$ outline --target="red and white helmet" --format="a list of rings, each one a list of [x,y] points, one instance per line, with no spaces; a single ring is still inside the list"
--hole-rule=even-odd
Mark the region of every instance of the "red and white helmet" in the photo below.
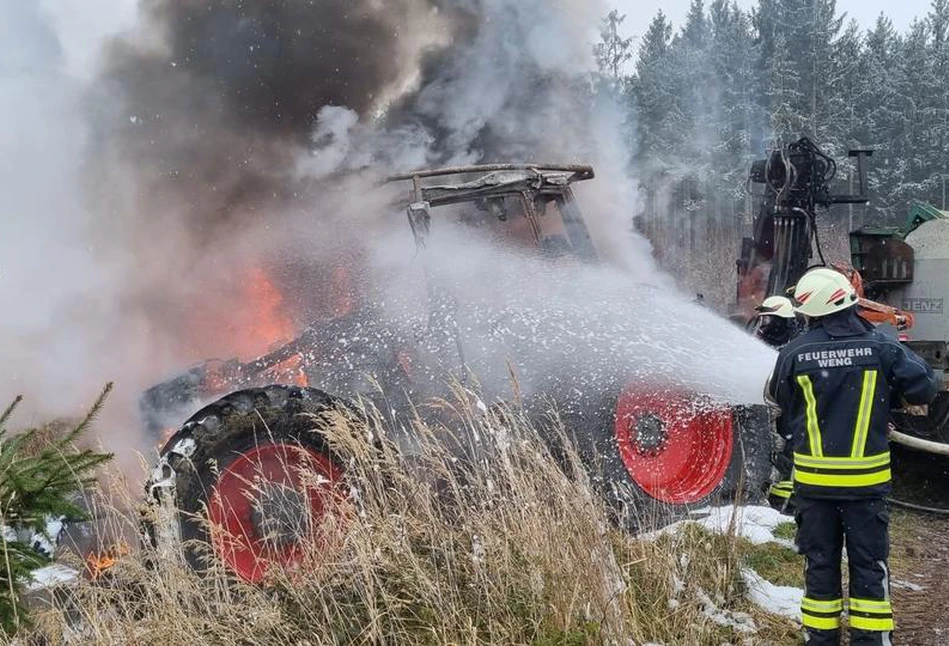
[[[791,319],[795,318],[794,306],[790,299],[782,296],[772,296],[765,299],[760,305],[755,308],[758,317],[771,315],[787,319]]]
[[[794,298],[797,303],[796,311],[804,315],[815,318],[822,317],[853,307],[859,301],[856,291],[846,276],[835,270],[823,266],[809,271],[800,279],[795,287]]]

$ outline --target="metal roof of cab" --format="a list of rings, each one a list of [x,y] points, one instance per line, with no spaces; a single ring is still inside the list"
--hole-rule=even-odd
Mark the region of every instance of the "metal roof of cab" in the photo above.
[[[521,164],[491,164],[487,165],[463,166],[421,170],[390,176],[385,182],[412,181],[416,200],[430,202],[433,206],[455,203],[522,189],[542,191],[546,188],[553,191],[560,190],[574,182],[592,179],[595,175],[593,168],[587,165]],[[464,175],[481,175],[476,178],[454,183],[444,182],[426,186],[422,180]]]

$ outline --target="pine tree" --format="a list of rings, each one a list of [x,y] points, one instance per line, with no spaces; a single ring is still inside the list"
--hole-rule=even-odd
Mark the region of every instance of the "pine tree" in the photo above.
[[[694,173],[707,172],[709,163],[710,143],[716,139],[716,128],[720,102],[719,86],[715,81],[709,54],[711,39],[710,26],[706,18],[703,0],[693,0],[683,30],[673,45],[673,65],[677,73],[673,79],[677,85],[676,91],[681,105],[680,120],[676,125],[680,135],[679,148],[682,158],[690,160]]]
[[[724,174],[729,190],[743,186],[748,164],[755,153],[763,130],[758,104],[760,83],[755,66],[755,45],[751,29],[750,17],[726,0],[715,0],[710,6],[710,19],[711,41],[709,56],[714,82],[719,89],[720,114],[718,121],[718,138],[714,163]]]
[[[59,437],[40,441],[41,429],[35,429],[13,436],[8,436],[5,427],[21,400],[17,398],[0,417],[0,553],[0,634],[11,635],[28,622],[19,598],[21,588],[35,570],[48,564],[50,557],[34,549],[29,537],[45,535],[49,518],[64,518],[74,521],[86,520],[86,514],[74,501],[76,494],[94,482],[94,471],[113,456],[75,447],[75,443],[87,430],[103,406],[113,386],[108,384],[83,420],[70,431]]]
[[[755,16],[755,26],[758,33],[759,64],[764,80],[765,109],[769,112],[775,136],[783,139],[806,135],[823,145],[836,145],[835,134],[839,132],[839,111],[835,109],[836,89],[833,81],[839,77],[839,70],[835,69],[835,50],[843,23],[843,16],[837,16],[835,0],[762,0]]]
[[[668,152],[670,116],[679,110],[678,99],[669,81],[672,75],[670,55],[670,42],[673,28],[661,10],[653,20],[643,39],[636,65],[636,73],[634,81],[634,91],[638,117],[638,132],[637,151],[640,159],[651,160],[650,166],[669,164],[671,160],[662,161]]]
[[[829,76],[825,90],[830,93],[826,100],[828,111],[825,120],[828,129],[826,140],[836,143],[836,154],[844,154],[853,142],[862,122],[860,98],[866,90],[865,79],[861,76],[864,44],[859,25],[855,20],[851,20],[844,31],[834,43]]]
[[[897,161],[900,167],[900,177],[892,195],[893,202],[903,210],[915,199],[925,199],[931,187],[926,185],[929,175],[927,159],[931,143],[930,112],[928,108],[932,99],[931,93],[935,83],[929,38],[929,27],[924,20],[916,20],[911,25],[904,42],[900,91],[905,100],[905,107],[902,114],[903,146]]]
[[[881,14],[872,30],[866,33],[857,76],[861,81],[861,92],[857,100],[857,123],[850,136],[859,144],[874,149],[874,157],[868,173],[872,194],[871,213],[875,215],[878,225],[897,221],[901,214],[899,206],[894,204],[893,197],[896,188],[903,181],[900,160],[905,151],[903,118],[908,103],[901,91],[905,84],[902,78],[902,42],[889,19]]]
[[[949,167],[949,0],[933,0],[931,9],[927,19],[932,39],[931,52],[934,85],[932,89],[930,109],[930,121],[934,150],[927,160],[932,176],[930,183],[934,186],[929,200],[940,205],[943,210],[949,207],[949,195],[947,195]]]
[[[708,145],[712,152],[710,178],[716,194],[710,196],[715,220],[709,235],[715,248],[708,251],[708,261],[723,267],[732,265],[738,253],[737,244],[744,233],[745,217],[748,210],[747,177],[752,160],[761,155],[761,142],[770,128],[761,109],[761,81],[756,63],[757,52],[750,16],[726,0],[714,0],[709,7],[710,38],[709,57],[714,85],[719,89],[716,119],[717,138]],[[704,291],[710,292],[708,286],[696,286]]]
[[[623,38],[620,34],[620,28],[626,18],[625,14],[621,16],[617,10],[612,10],[602,21],[600,33],[600,40],[594,47],[594,52],[600,76],[610,82],[614,91],[620,90],[624,85],[625,74],[624,66],[633,56],[632,47],[633,37]]]

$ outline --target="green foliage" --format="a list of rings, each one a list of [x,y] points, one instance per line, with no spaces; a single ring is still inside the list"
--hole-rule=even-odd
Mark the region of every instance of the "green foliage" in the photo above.
[[[21,585],[30,580],[33,571],[49,563],[49,559],[33,549],[29,542],[32,535],[45,533],[48,519],[62,517],[69,520],[82,520],[86,518],[85,512],[75,502],[76,494],[94,482],[94,470],[113,456],[75,447],[76,443],[87,430],[103,406],[112,388],[111,382],[105,387],[86,416],[72,429],[58,436],[38,427],[15,435],[8,434],[6,425],[23,398],[17,397],[0,417],[0,540],[0,631],[9,635],[27,621],[20,600]]]
[[[778,525],[773,532],[773,535],[778,538],[789,540],[794,540],[797,528],[794,522],[786,522]]]
[[[532,642],[532,646],[591,646],[600,642],[600,627],[595,622],[589,622],[581,628],[577,628],[565,631],[557,629],[544,632]]]
[[[743,553],[743,562],[757,572],[760,576],[774,584],[782,586],[803,587],[804,562],[803,557],[787,547],[774,543],[767,543],[760,545],[753,545],[749,543],[744,546]]]

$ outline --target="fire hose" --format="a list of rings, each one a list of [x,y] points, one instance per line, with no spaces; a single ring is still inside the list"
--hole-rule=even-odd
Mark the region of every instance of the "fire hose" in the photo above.
[[[949,457],[949,444],[945,444],[921,439],[906,434],[891,428],[889,435],[891,441],[904,446],[931,454]],[[942,516],[949,516],[949,509],[931,507],[907,502],[890,497],[888,501],[896,507]]]
[[[894,506],[914,511],[936,515],[949,517],[949,509],[930,507],[903,501],[890,497],[886,500]]]
[[[949,444],[940,443],[911,436],[891,428],[889,434],[890,440],[898,444],[914,449],[931,454],[949,457]]]

